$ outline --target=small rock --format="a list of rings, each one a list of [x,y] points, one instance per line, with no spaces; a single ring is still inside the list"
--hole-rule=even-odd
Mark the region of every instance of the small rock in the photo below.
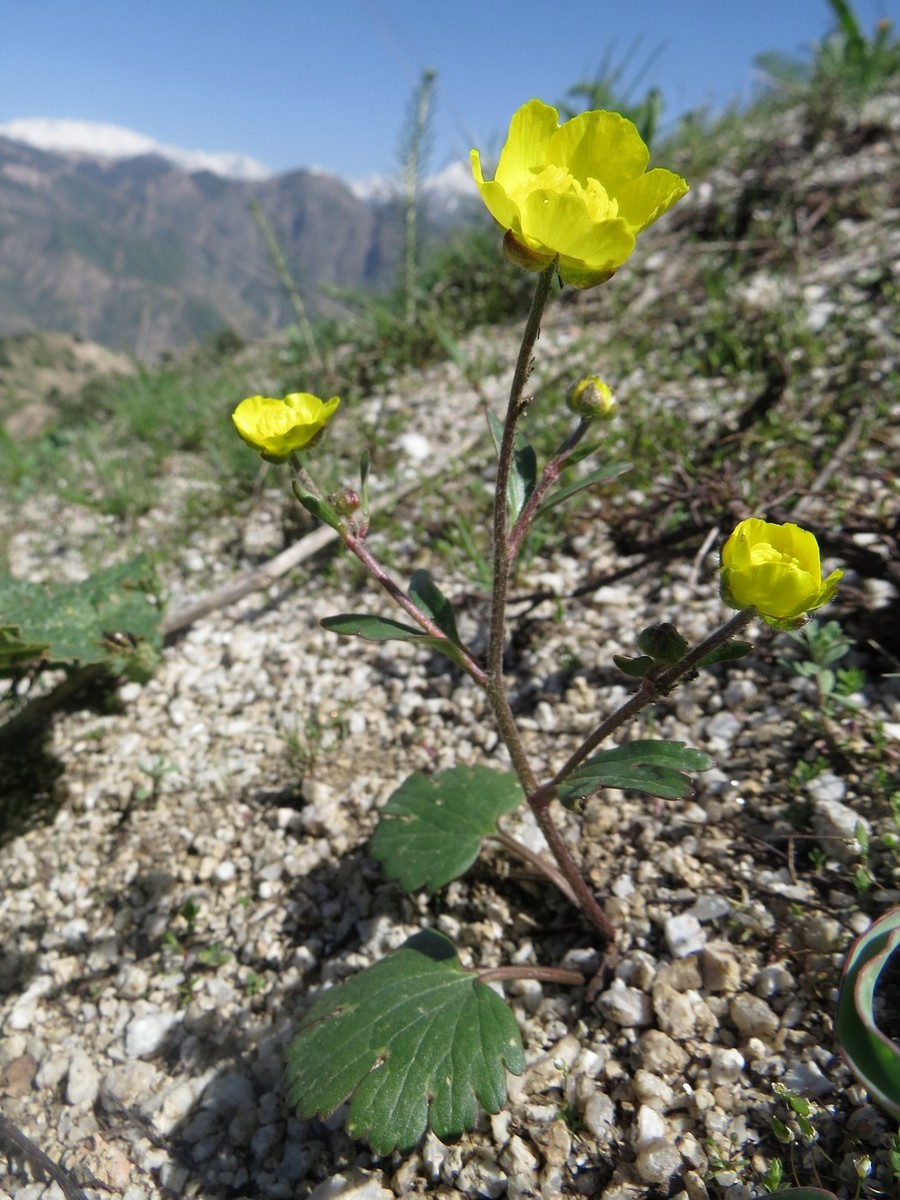
[[[100,1075],[94,1064],[83,1050],[77,1048],[73,1053],[69,1064],[65,1097],[69,1105],[93,1104],[99,1092],[100,1084]]]
[[[729,1014],[735,1026],[744,1038],[758,1037],[764,1040],[770,1039],[778,1027],[778,1018],[763,998],[742,991],[733,997],[729,1006]]]
[[[706,941],[706,935],[697,917],[688,913],[684,913],[666,918],[664,930],[666,941],[672,955],[677,958],[682,958],[701,950]]]
[[[825,848],[828,854],[844,862],[850,862],[859,858],[860,849],[856,836],[857,826],[862,826],[867,834],[872,832],[870,822],[855,811],[835,798],[827,796],[813,801],[812,824],[814,832],[825,842]]]
[[[176,1012],[156,1011],[133,1017],[125,1030],[125,1052],[127,1057],[131,1059],[149,1057],[159,1050],[173,1026],[179,1021]]]
[[[740,987],[741,981],[740,965],[731,948],[727,943],[708,943],[703,949],[700,957],[703,985],[708,991],[717,993],[735,991]]]
[[[600,1142],[606,1139],[615,1125],[616,1117],[615,1105],[611,1098],[604,1093],[596,1093],[587,1100],[582,1112],[582,1119],[589,1132]]]
[[[636,1071],[633,1080],[633,1085],[636,1098],[644,1105],[659,1112],[665,1112],[672,1106],[674,1099],[673,1089],[660,1077],[642,1068]]]
[[[614,979],[610,987],[599,998],[599,1002],[605,1013],[621,1027],[640,1027],[652,1024],[653,1018],[653,1005],[651,999],[646,993],[628,986],[618,979]]]
[[[745,1060],[742,1054],[735,1048],[717,1046],[712,1049],[710,1057],[710,1079],[713,1084],[721,1084],[736,1081],[742,1074],[745,1064]]]
[[[676,1147],[662,1137],[646,1145],[636,1156],[635,1167],[641,1179],[646,1183],[664,1184],[678,1171],[682,1168],[682,1158]]]
[[[662,1117],[657,1111],[646,1104],[642,1104],[638,1110],[636,1123],[632,1132],[632,1145],[636,1151],[664,1137],[666,1132],[666,1124]]]
[[[663,1030],[651,1029],[640,1036],[639,1043],[642,1064],[647,1070],[665,1077],[680,1075],[685,1069],[689,1061],[689,1054]]]
[[[726,898],[715,894],[703,894],[698,897],[696,901],[686,913],[685,916],[692,916],[703,923],[722,918],[728,915],[731,910],[731,904]]]

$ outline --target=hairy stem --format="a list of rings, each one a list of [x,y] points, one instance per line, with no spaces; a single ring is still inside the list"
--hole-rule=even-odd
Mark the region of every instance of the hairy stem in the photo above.
[[[546,807],[553,796],[555,787],[566,779],[571,772],[603,742],[647,706],[670,691],[675,684],[696,667],[702,659],[745,628],[757,613],[751,608],[736,613],[734,617],[688,652],[676,663],[654,679],[643,678],[639,691],[600,724],[571,756],[548,784],[543,786],[532,800],[532,806]]]
[[[476,971],[478,981],[483,983],[495,980],[511,980],[526,979],[539,980],[579,986],[585,982],[585,978],[582,973],[561,968],[557,968],[537,966],[503,966]]]

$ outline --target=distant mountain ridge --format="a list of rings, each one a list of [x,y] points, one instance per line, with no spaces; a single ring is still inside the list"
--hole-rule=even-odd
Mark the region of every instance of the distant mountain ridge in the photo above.
[[[243,178],[226,178],[223,161],[217,169],[187,169],[156,145],[152,152],[128,157],[129,139],[119,139],[120,155],[43,149],[0,133],[0,335],[40,330],[69,332],[151,360],[229,327],[243,337],[261,337],[287,325],[294,317],[249,210],[250,201],[257,201],[274,231],[306,302],[313,311],[323,307],[323,289],[330,286],[371,290],[388,286],[395,278],[402,251],[402,221],[395,199],[357,195],[340,179],[314,169]],[[458,219],[452,203],[438,219]]]

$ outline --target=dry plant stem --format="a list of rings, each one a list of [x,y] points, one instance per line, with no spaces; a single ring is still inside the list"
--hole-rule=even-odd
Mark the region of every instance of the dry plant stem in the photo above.
[[[584,984],[586,978],[581,973],[561,968],[543,967],[505,966],[476,971],[478,981],[483,983],[495,980],[507,980],[530,979],[561,983],[576,986]]]

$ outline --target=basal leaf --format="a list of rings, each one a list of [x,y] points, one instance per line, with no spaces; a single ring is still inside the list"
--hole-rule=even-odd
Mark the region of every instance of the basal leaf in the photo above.
[[[17,670],[26,665],[38,663],[45,657],[49,647],[48,643],[22,640],[18,626],[1,626],[0,631],[0,674]]]
[[[872,1099],[892,1115],[895,1120],[900,1119],[900,1046],[877,1028],[874,1010],[875,992],[879,977],[893,955],[900,950],[900,908],[894,908],[880,918],[853,943],[845,963],[839,995],[836,1028],[837,1042],[852,1071],[868,1090]]]
[[[580,765],[559,787],[558,794],[562,803],[570,803],[589,795],[602,786],[640,792],[667,799],[679,799],[690,795],[693,787],[691,777],[684,773],[709,769],[711,761],[707,755],[682,743],[650,740],[637,740],[593,756]]]
[[[477,857],[483,838],[495,832],[498,818],[516,808],[523,798],[522,789],[514,775],[481,766],[456,766],[429,777],[415,772],[394,792],[383,809],[370,848],[374,857],[383,864],[386,874],[400,883],[408,891],[424,886],[433,891],[465,873]]]
[[[71,668],[100,663],[117,673],[127,668],[133,658],[158,650],[161,644],[159,631],[160,607],[152,601],[158,589],[147,557],[142,555],[128,563],[104,569],[82,581],[38,584],[0,577],[0,616],[4,630],[16,629],[16,639],[27,645],[45,647],[41,659],[50,667]]]
[[[513,1013],[494,991],[462,968],[451,942],[436,932],[423,930],[382,961],[317,997],[287,1052],[288,1099],[304,1117],[327,1117],[352,1096],[346,1125],[353,1136],[365,1138],[377,1154],[411,1150],[429,1127],[443,1140],[452,1140],[475,1125],[478,1101],[489,1112],[497,1112],[506,1101],[506,1070],[519,1075],[525,1067],[520,1034]]]
[[[459,646],[461,642],[457,629],[452,605],[434,581],[429,571],[421,569],[414,572],[409,587],[409,595],[415,604],[430,617],[446,636]]]
[[[596,469],[583,478],[555,490],[538,506],[538,513],[543,513],[582,491],[586,490],[600,482],[613,478],[631,469],[631,463],[610,464],[610,465]]]

